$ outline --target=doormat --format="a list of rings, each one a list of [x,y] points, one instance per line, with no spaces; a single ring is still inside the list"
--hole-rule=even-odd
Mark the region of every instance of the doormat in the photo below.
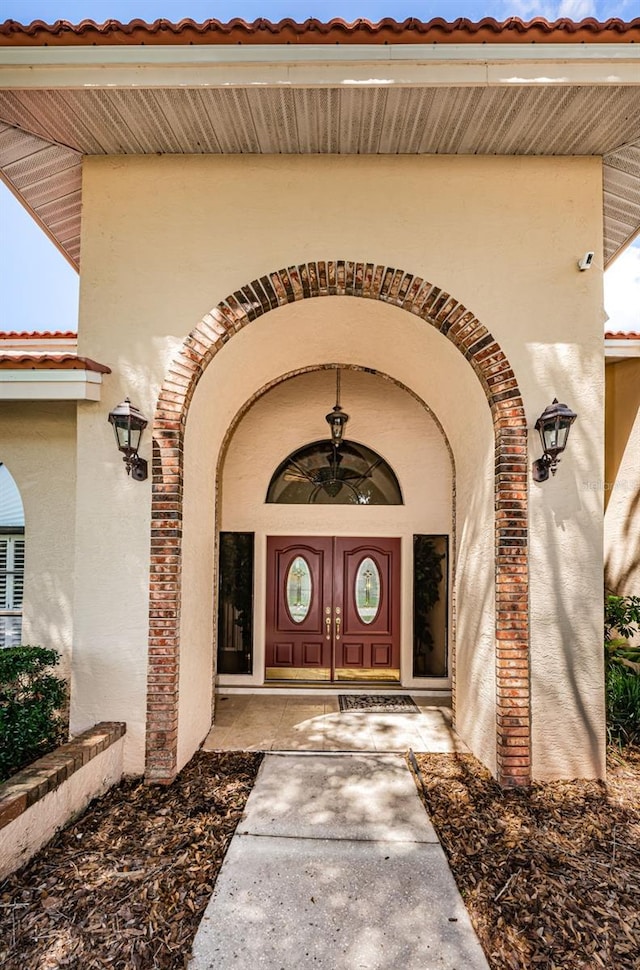
[[[340,711],[360,711],[376,713],[419,713],[420,710],[411,697],[406,696],[382,695],[338,695]]]

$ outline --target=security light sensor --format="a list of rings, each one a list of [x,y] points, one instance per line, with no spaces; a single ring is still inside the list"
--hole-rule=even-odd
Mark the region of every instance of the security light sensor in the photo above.
[[[582,258],[578,262],[578,267],[582,272],[588,269],[592,266],[594,257],[594,252],[586,252]]]

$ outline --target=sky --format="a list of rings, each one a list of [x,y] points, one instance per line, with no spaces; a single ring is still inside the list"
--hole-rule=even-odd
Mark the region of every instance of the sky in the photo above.
[[[224,22],[237,16],[249,21],[261,17],[276,21],[287,16],[299,21],[311,16],[325,21],[337,16],[349,21],[364,17],[374,22],[388,15],[400,20],[413,16],[425,21],[437,16],[450,21],[462,16],[476,21],[488,16],[500,20],[514,16],[527,20],[540,15],[551,21],[563,16],[577,21],[590,16],[602,21],[614,16],[629,20],[640,15],[640,0],[421,0],[285,0],[108,0],[0,0],[0,21],[10,19],[26,24],[39,19],[49,23],[62,19],[77,23],[84,19],[129,21],[138,18],[151,22],[160,17],[176,21],[189,17],[199,22],[213,16]],[[77,330],[78,296],[78,275],[4,185],[0,182],[0,330]],[[607,329],[640,330],[640,243],[639,239],[616,260],[605,274],[605,308],[609,318]]]

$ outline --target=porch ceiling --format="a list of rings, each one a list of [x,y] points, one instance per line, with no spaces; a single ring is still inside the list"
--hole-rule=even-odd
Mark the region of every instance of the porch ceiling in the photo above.
[[[637,45],[613,45],[610,62],[601,44],[589,65],[589,44],[571,47],[585,53],[581,62],[564,51],[527,47],[518,57],[506,50],[508,69],[484,47],[466,46],[463,53],[433,45],[417,59],[413,48],[394,55],[394,47],[348,49],[331,47],[291,51],[291,47],[252,48],[249,61],[246,48],[229,47],[207,64],[185,62],[185,57],[202,57],[203,48],[180,48],[180,55],[153,52],[155,60],[142,66],[117,51],[118,65],[98,61],[106,48],[82,48],[83,68],[72,59],[80,54],[72,48],[0,52],[0,174],[76,268],[80,259],[81,168],[83,155],[188,154],[429,154],[555,156],[602,155],[604,170],[604,251],[606,264],[640,230],[640,59]],[[134,58],[149,58],[150,47],[126,48]],[[41,54],[59,61],[42,62]],[[109,74],[132,70],[131,76]]]

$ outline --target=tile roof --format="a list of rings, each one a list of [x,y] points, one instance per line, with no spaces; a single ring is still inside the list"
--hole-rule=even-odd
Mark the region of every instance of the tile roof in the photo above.
[[[77,332],[73,331],[2,331],[0,334],[0,344],[2,340],[45,340],[50,339],[54,340],[67,339],[77,339]]]
[[[640,332],[632,331],[605,331],[605,339],[622,340],[640,340]]]
[[[606,265],[640,230],[640,115],[637,111],[640,16],[631,21],[512,19],[402,21],[290,20],[179,21],[94,21],[21,24],[11,19],[0,25],[0,59],[21,62],[15,78],[0,91],[1,176],[76,270],[79,266],[83,156],[165,154],[309,154],[594,155],[603,157],[603,242]],[[512,62],[546,59],[554,64],[552,80],[544,73],[533,83],[504,76],[497,84],[482,73],[470,83],[404,83],[393,58],[415,60],[428,71],[433,60],[460,63],[460,46],[483,65],[490,58]],[[337,52],[337,60],[385,62],[392,79],[370,76],[365,84],[328,71],[323,84],[324,64]],[[149,87],[134,63],[138,58],[150,64],[162,60],[165,82]],[[313,60],[318,86],[291,79],[292,60]],[[567,59],[574,60],[593,82],[571,81],[562,74]],[[277,76],[285,83],[264,84],[260,79],[269,62],[278,62]],[[68,63],[51,87],[46,63]],[[68,58],[80,60],[87,75],[82,85]],[[246,46],[265,45],[258,68]],[[132,83],[111,83],[109,62],[119,65],[114,70]],[[205,77],[191,62],[205,61],[212,73]],[[225,80],[226,63],[235,64],[233,84]],[[26,81],[34,68],[41,81]]]
[[[64,20],[49,24],[37,19],[28,26],[9,19],[0,25],[0,46],[37,46],[165,44],[341,44],[398,44],[565,43],[640,43],[640,17],[628,22],[613,17],[603,23],[589,17],[577,23],[565,18],[551,22],[539,17],[527,22],[513,16],[501,22],[489,17],[475,23],[463,17],[450,22],[437,17],[425,23],[412,17],[400,22],[387,18],[375,23],[362,18],[350,23],[339,18],[325,22],[312,18],[300,23],[288,18],[275,23],[263,18],[250,22],[237,18],[225,23],[213,18],[200,23],[187,18],[175,23],[163,18],[150,23],[137,19],[126,24],[112,19],[99,24],[87,19],[76,25]]]
[[[16,355],[0,353],[0,370],[83,370],[106,374],[112,373],[110,368],[91,359],[73,354],[22,354]]]

